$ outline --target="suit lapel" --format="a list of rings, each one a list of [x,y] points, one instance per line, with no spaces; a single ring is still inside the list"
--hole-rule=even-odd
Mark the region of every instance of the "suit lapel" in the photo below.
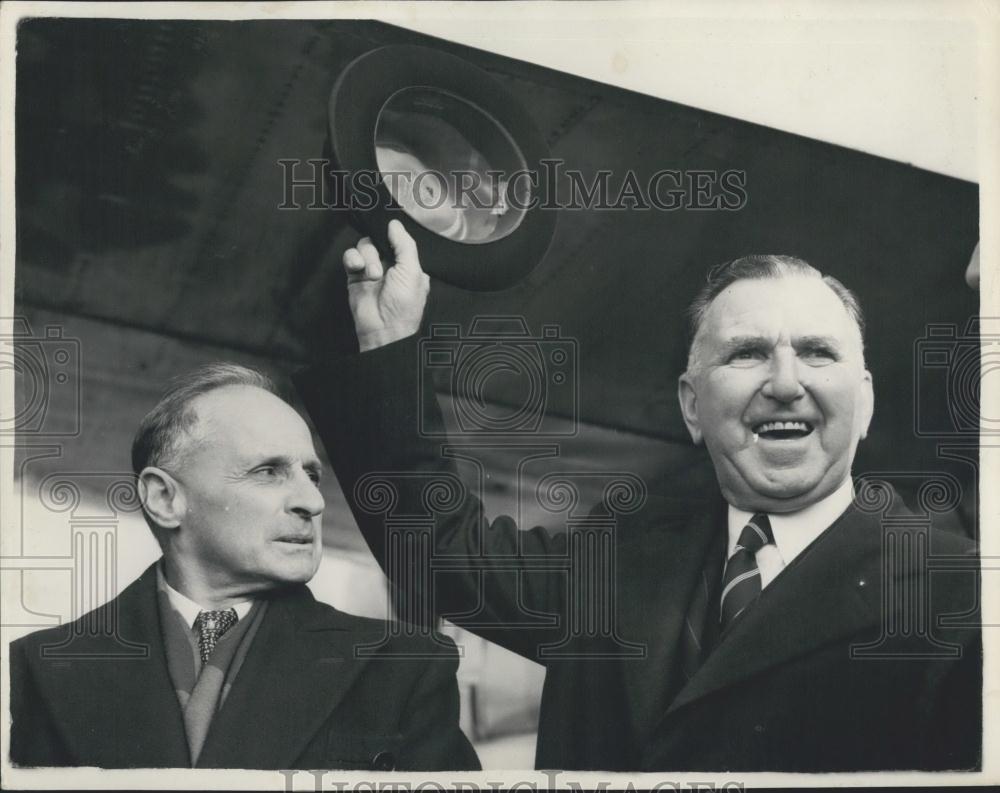
[[[768,586],[754,605],[722,638],[719,644],[688,684],[681,691],[669,708],[667,716],[707,695],[802,654],[878,623],[880,616],[878,595],[881,578],[880,565],[881,532],[878,517],[859,512],[852,506]]]
[[[628,556],[622,560],[621,568],[625,574],[620,583],[622,594],[620,602],[630,607],[622,609],[623,639],[645,642],[648,654],[642,659],[626,659],[622,661],[625,689],[629,695],[633,726],[638,736],[647,735],[666,710],[673,682],[671,673],[678,670],[681,632],[693,589],[699,582],[706,555],[717,531],[724,503],[710,503],[681,529],[656,526],[628,545]]]
[[[86,759],[86,763],[106,767],[183,767],[189,765],[189,756],[179,704],[167,670],[156,595],[156,570],[153,564],[114,601],[97,612],[97,618],[82,624],[84,629],[73,631],[73,641],[60,647],[50,647],[37,663],[43,683],[42,687],[73,755]],[[108,633],[107,626],[114,625],[116,630]]]
[[[225,703],[213,720],[197,767],[234,768],[290,768],[350,688],[366,664],[366,660],[353,657],[359,634],[348,629],[347,621],[340,613],[316,603],[306,587],[296,587],[274,596]]]

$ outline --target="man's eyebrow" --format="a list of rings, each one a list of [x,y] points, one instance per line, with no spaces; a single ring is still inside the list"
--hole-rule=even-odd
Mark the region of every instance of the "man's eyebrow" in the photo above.
[[[272,466],[278,468],[289,468],[293,466],[295,461],[293,457],[286,455],[275,454],[261,458],[253,457],[247,457],[244,461],[244,466],[249,470],[263,466]],[[323,464],[316,458],[311,457],[304,460],[302,464],[303,469],[310,473],[321,474],[323,470]]]
[[[812,335],[795,338],[793,346],[798,349],[803,348],[808,348],[827,347],[836,350],[840,349],[841,343],[838,339],[832,336],[818,335]]]
[[[718,360],[724,360],[736,352],[745,351],[768,351],[774,346],[774,340],[768,337],[760,335],[739,335],[723,340],[718,346],[716,356]],[[798,351],[807,350],[826,349],[838,354],[843,348],[842,342],[833,336],[815,334],[794,338],[792,347]]]
[[[250,469],[262,466],[287,467],[292,461],[288,456],[275,454],[262,457],[254,456],[248,456],[244,458],[244,466]]]
[[[742,335],[728,338],[721,343],[721,352],[724,354],[740,349],[759,348],[769,348],[773,345],[773,341],[765,336],[757,335]]]

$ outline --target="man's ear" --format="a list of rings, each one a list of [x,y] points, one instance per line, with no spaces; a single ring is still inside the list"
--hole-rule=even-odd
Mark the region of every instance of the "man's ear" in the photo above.
[[[142,470],[138,476],[137,486],[139,497],[147,513],[156,524],[166,529],[176,529],[180,524],[186,510],[186,500],[182,488],[175,478],[161,468],[150,466]]]
[[[863,439],[867,437],[869,426],[873,417],[874,403],[873,381],[869,370],[863,372],[861,387],[861,403],[859,407],[859,438]]]
[[[697,398],[691,375],[687,371],[678,378],[678,399],[683,418],[694,443],[699,446],[704,438],[697,415]]]

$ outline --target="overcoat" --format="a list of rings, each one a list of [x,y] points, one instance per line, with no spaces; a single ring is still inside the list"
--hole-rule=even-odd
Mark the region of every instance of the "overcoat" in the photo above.
[[[315,600],[304,584],[270,592],[265,615],[225,702],[214,716],[196,767],[202,768],[287,769],[479,769],[478,758],[458,725],[457,651],[449,638],[408,637],[389,630],[389,623],[350,615]],[[22,766],[94,766],[102,768],[191,767],[182,714],[168,671],[160,623],[154,564],[112,601],[73,623],[32,633],[11,645],[11,761]]]
[[[881,769],[974,769],[981,763],[982,661],[975,548],[967,538],[929,528],[926,520],[911,515],[888,486],[883,505],[856,502],[772,581],[753,606],[728,632],[689,682],[676,686],[684,620],[708,556],[726,533],[726,504],[717,492],[702,505],[669,493],[650,493],[645,509],[621,519],[614,540],[613,586],[604,605],[614,614],[612,635],[601,637],[572,629],[587,617],[574,599],[574,572],[563,563],[573,554],[572,534],[536,527],[522,531],[508,516],[487,522],[477,493],[469,492],[452,505],[444,494],[457,481],[451,459],[463,453],[441,438],[442,421],[428,377],[421,378],[419,341],[412,337],[363,354],[322,364],[300,374],[296,382],[365,538],[404,598],[426,599],[412,614],[429,609],[546,667],[535,765],[545,769],[795,771],[851,771]],[[390,546],[390,516],[432,520],[433,575],[414,574]],[[428,477],[437,475],[440,486],[428,489]]]

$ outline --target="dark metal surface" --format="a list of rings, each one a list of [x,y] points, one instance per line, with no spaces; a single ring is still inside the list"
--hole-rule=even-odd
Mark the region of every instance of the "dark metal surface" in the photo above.
[[[580,388],[573,398],[554,394],[548,406],[554,414],[575,415],[590,429],[563,446],[567,455],[627,467],[636,437],[645,437],[658,451],[635,466],[653,477],[701,456],[690,448],[676,405],[675,382],[684,360],[682,312],[709,264],[751,252],[789,253],[804,257],[857,290],[869,316],[868,352],[877,398],[873,435],[862,445],[857,470],[953,468],[964,483],[972,482],[970,467],[939,461],[934,443],[913,433],[914,349],[929,322],[963,323],[977,311],[977,296],[961,278],[978,236],[977,186],[867,155],[613,88],[373,22],[203,22],[35,19],[19,26],[17,64],[17,309],[39,322],[57,321],[82,338],[86,425],[64,458],[106,467],[124,463],[131,429],[166,378],[207,358],[238,357],[284,373],[316,353],[332,354],[352,347],[339,258],[357,236],[341,216],[322,210],[280,210],[284,174],[277,161],[321,157],[330,88],[343,66],[368,48],[395,43],[420,43],[459,55],[487,71],[526,106],[556,156],[588,178],[609,169],[612,198],[631,169],[643,185],[658,169],[745,171],[748,204],[738,211],[609,209],[563,210],[548,256],[526,280],[504,293],[482,295],[435,284],[428,318],[467,326],[477,314],[519,314],[536,334],[545,323],[578,342]],[[491,396],[501,402],[518,398],[500,387]],[[132,353],[122,358],[112,340],[119,337]]]

